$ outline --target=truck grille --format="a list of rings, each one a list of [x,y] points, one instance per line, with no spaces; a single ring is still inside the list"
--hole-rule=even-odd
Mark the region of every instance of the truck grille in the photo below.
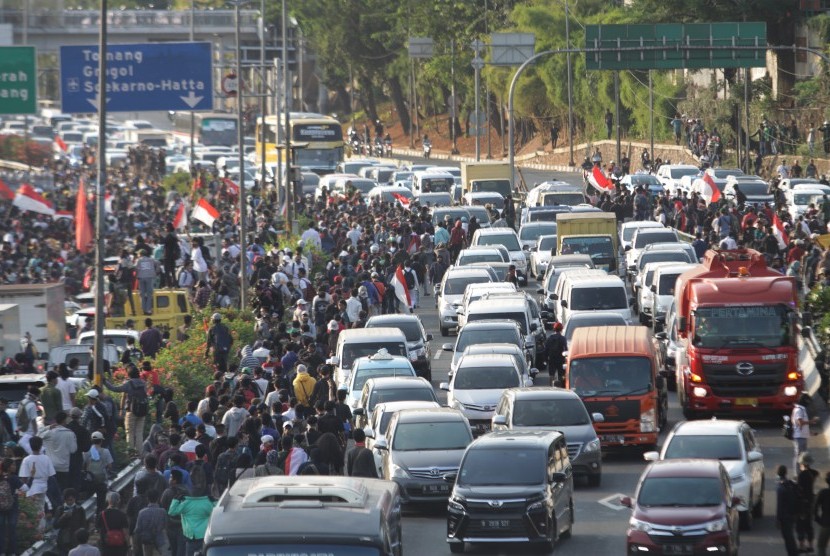
[[[724,397],[759,397],[776,395],[785,379],[787,367],[786,361],[781,362],[752,364],[752,373],[746,374],[740,374],[738,365],[747,365],[743,362],[736,364],[703,364],[704,375],[715,396]],[[746,373],[745,367],[741,372]]]
[[[640,400],[616,400],[598,401],[584,400],[585,406],[589,413],[599,412],[603,414],[605,423],[624,423],[633,419],[640,420]]]

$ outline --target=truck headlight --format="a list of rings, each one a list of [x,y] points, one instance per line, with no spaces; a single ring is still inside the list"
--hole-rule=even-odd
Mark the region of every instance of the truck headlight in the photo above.
[[[784,388],[784,395],[789,397],[793,397],[797,395],[798,391],[797,387],[793,386],[788,386]]]
[[[699,387],[695,387],[693,390],[693,395],[696,397],[702,398],[707,396],[707,392],[705,388]]]
[[[641,413],[640,422],[640,428],[641,432],[645,433],[656,432],[656,412],[654,408],[653,408],[645,412]]]

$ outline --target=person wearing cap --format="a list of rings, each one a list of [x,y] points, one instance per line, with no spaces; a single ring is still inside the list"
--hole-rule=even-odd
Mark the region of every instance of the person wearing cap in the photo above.
[[[228,359],[229,353],[233,343],[233,338],[228,327],[221,322],[222,317],[220,313],[214,313],[212,317],[213,325],[209,330],[206,345],[205,357],[207,358],[210,354],[211,348],[213,348],[213,361],[218,371],[223,373],[227,372]]]
[[[114,461],[111,452],[104,445],[104,435],[99,431],[95,431],[90,437],[91,444],[88,450],[82,453],[82,464],[84,472],[88,473],[92,481],[92,485],[97,497],[98,508],[103,510],[107,488],[107,480],[112,468]]]
[[[565,361],[564,352],[568,351],[567,340],[562,334],[563,327],[561,323],[555,322],[553,325],[553,332],[547,339],[545,345],[545,353],[547,357],[548,372],[552,386],[555,382],[562,379],[561,375]]]
[[[275,441],[273,435],[267,434],[260,437],[261,444],[259,452],[255,455],[254,465],[263,465],[267,462],[267,457],[270,452],[275,451]]]
[[[153,296],[155,281],[159,273],[160,267],[159,262],[148,256],[148,251],[141,249],[135,266],[136,270],[136,278],[138,282],[142,310],[145,315],[151,315],[153,308]]]
[[[55,423],[55,417],[58,412],[63,410],[63,402],[61,393],[56,386],[58,378],[58,374],[54,371],[48,371],[46,374],[47,385],[42,389],[40,398],[43,411],[44,424],[49,425]]]
[[[303,311],[308,311],[308,303],[305,298],[301,298],[297,300],[295,308],[292,314],[292,320],[300,321],[302,316]]]
[[[99,399],[100,393],[95,387],[86,392],[87,406],[84,410],[81,420],[81,425],[91,434],[95,432],[106,432],[107,424],[109,417],[105,408]]]
[[[312,395],[314,391],[316,383],[315,379],[309,375],[306,365],[302,364],[297,364],[297,374],[292,384],[298,403],[304,406],[308,406]]]

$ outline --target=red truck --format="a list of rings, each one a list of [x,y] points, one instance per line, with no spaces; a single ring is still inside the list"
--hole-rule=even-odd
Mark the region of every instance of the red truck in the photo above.
[[[775,418],[790,411],[803,387],[803,378],[798,368],[797,327],[797,292],[794,280],[768,268],[764,256],[753,249],[707,251],[702,264],[678,277],[675,287],[676,322],[679,341],[676,372],[678,397],[685,417],[691,419],[719,413],[733,413],[766,414]]]

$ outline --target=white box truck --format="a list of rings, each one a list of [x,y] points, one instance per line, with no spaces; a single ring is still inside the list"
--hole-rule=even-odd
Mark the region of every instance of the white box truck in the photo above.
[[[21,342],[22,334],[20,330],[20,312],[18,304],[4,303],[0,303],[0,363],[21,351]]]
[[[60,283],[40,284],[6,285],[0,286],[0,304],[14,304],[18,306],[19,314],[19,325],[18,346],[21,337],[29,331],[38,351],[45,356],[52,348],[65,343],[65,330],[64,285]]]

